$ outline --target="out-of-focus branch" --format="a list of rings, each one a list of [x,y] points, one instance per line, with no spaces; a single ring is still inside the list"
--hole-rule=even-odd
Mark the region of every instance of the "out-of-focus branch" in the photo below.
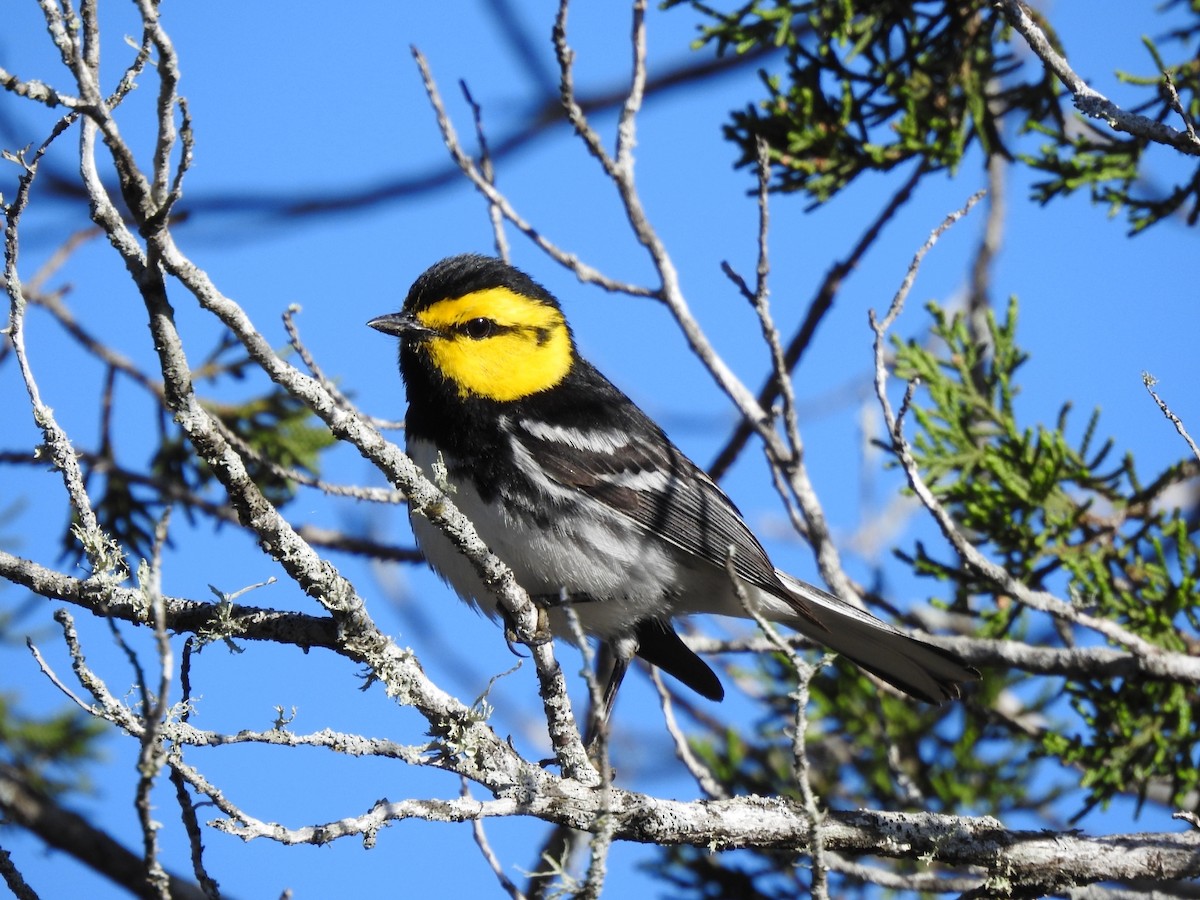
[[[1005,175],[1009,166],[1009,160],[999,153],[988,156],[987,166],[987,213],[982,235],[972,262],[966,306],[967,323],[973,339],[978,343],[983,343],[990,339],[986,323],[987,315],[992,306],[991,287],[993,265],[1002,245],[1006,207]]]
[[[26,783],[17,772],[4,765],[0,765],[0,809],[11,823],[19,825],[36,835],[48,845],[65,853],[88,866],[137,898],[154,898],[160,895],[147,888],[143,859],[80,815],[64,808]],[[206,894],[197,884],[168,872],[167,888],[173,900],[207,900]]]
[[[39,897],[13,862],[11,855],[0,845],[0,876],[16,900],[39,900]]]
[[[264,191],[227,193],[219,191],[191,192],[180,206],[181,212],[193,218],[242,215],[277,221],[356,212],[419,197],[460,184],[461,171],[452,163],[391,176],[365,186],[346,185],[328,191],[307,193],[294,187],[276,192]],[[755,47],[744,53],[709,57],[697,60],[693,53],[648,75],[645,93],[649,104],[667,100],[675,90],[692,88],[729,74],[761,66],[766,59],[779,53],[774,47]],[[519,124],[489,142],[489,157],[495,162],[513,158],[563,127],[558,94],[549,90],[531,98]],[[45,104],[70,108],[77,99],[60,94],[52,87],[36,81],[25,82],[0,67],[0,87]],[[626,100],[625,88],[590,87],[583,92],[579,103],[588,114],[600,114],[618,108]],[[76,178],[49,165],[41,175],[43,184],[52,194],[74,201],[86,197]],[[49,102],[56,97],[68,102],[58,103]]]

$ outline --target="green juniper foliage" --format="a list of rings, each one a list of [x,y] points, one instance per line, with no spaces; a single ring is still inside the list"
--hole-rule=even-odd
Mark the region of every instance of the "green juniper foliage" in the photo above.
[[[131,473],[117,461],[115,448],[106,441],[95,456],[85,456],[81,464],[89,481],[98,473],[104,477],[94,508],[102,528],[135,556],[150,558],[156,520],[166,506],[177,505],[191,517],[190,503],[216,482],[208,466],[196,457],[182,431],[164,419],[160,424],[160,439],[153,451],[148,476]],[[294,498],[298,484],[283,470],[295,471],[314,478],[320,475],[321,453],[337,442],[307,407],[280,388],[273,387],[266,393],[236,402],[201,401],[233,438],[251,451],[244,456],[250,477],[271,503],[281,508]],[[64,553],[77,555],[80,547],[68,532],[64,539]],[[237,374],[237,367],[222,370],[222,374]]]
[[[1111,463],[1113,441],[1097,444],[1098,413],[1093,413],[1078,440],[1070,438],[1069,403],[1063,406],[1054,426],[1022,427],[1014,407],[1016,371],[1025,358],[1015,343],[1017,308],[1014,300],[1003,325],[990,317],[988,351],[972,339],[962,319],[931,306],[935,336],[944,343],[936,352],[913,341],[897,345],[896,375],[903,379],[920,378],[928,403],[914,408],[913,450],[925,480],[965,534],[1027,587],[1069,597],[1079,610],[1115,622],[1145,640],[1172,651],[1194,654],[1200,629],[1198,523],[1167,502],[1168,490],[1198,476],[1194,460],[1173,465],[1144,485],[1129,454]],[[1200,734],[1195,727],[1200,697],[1192,687],[1153,680],[1130,668],[1097,670],[1092,678],[1061,680],[1061,692],[1075,716],[1038,710],[1048,720],[1031,735],[1040,754],[1084,771],[1085,811],[1122,793],[1144,800],[1150,791],[1178,806],[1200,786]],[[946,582],[953,590],[952,606],[971,606],[981,612],[983,637],[1018,636],[1040,646],[1073,647],[1076,630],[997,593],[955,558],[919,546],[904,558],[920,573]],[[1017,678],[1011,687],[1026,695]]]
[[[106,731],[104,723],[71,706],[56,712],[43,712],[35,717],[18,709],[15,695],[0,692],[0,765],[19,777],[30,787],[45,794],[57,795],[91,788],[84,765],[95,761],[99,757],[98,743],[100,736]],[[0,635],[7,630],[9,623],[0,623]]]
[[[998,8],[986,1],[893,3],[886,0],[786,2],[782,0],[752,0],[725,13],[697,0],[686,1],[707,20],[697,45],[713,44],[719,53],[740,53],[771,46],[780,49],[780,60],[762,71],[763,99],[733,113],[725,134],[740,150],[739,165],[754,165],[759,138],[768,142],[777,190],[803,192],[817,204],[826,202],[861,175],[914,162],[925,175],[957,169],[971,148],[1021,161],[1044,176],[1033,186],[1033,198],[1042,203],[1084,188],[1114,213],[1123,209],[1134,232],[1180,213],[1193,225],[1200,214],[1200,167],[1187,159],[1169,176],[1155,170],[1153,184],[1147,180],[1148,140],[1112,131],[1107,124],[1078,114],[1061,83],[1025,52],[1023,40],[1011,32]],[[1145,70],[1139,74],[1117,73],[1126,91],[1118,100],[1127,111],[1185,130],[1165,80],[1170,78],[1182,108],[1194,123],[1200,118],[1200,3],[1177,0],[1160,10],[1182,25],[1170,28],[1156,41],[1146,38]],[[1037,19],[1054,41],[1049,21]],[[1027,137],[1031,132],[1043,139],[1036,145]]]
[[[248,475],[275,506],[283,506],[294,498],[297,484],[279,469],[292,469],[315,478],[320,473],[320,453],[337,442],[332,435],[316,418],[310,410],[281,388],[237,404],[206,403],[208,409],[230,433],[237,436],[251,451],[247,460]],[[179,436],[164,444],[156,465],[168,470],[175,466],[183,466],[175,474],[187,478],[194,488],[203,487],[211,481],[212,475],[203,464],[196,465],[183,459],[190,452]],[[185,471],[189,465],[196,466],[192,472]]]
[[[1025,427],[1018,422],[1016,372],[1027,357],[1016,344],[1017,304],[1012,301],[1003,324],[990,317],[987,342],[974,340],[963,320],[931,304],[935,348],[913,341],[896,343],[896,376],[921,379],[908,430],[923,477],[964,533],[1026,585],[1074,598],[1077,608],[1118,622],[1141,637],[1169,649],[1194,653],[1200,642],[1200,557],[1196,523],[1162,502],[1168,489],[1200,475],[1194,461],[1171,466],[1146,486],[1138,479],[1129,456],[1105,466],[1114,449],[1111,440],[1095,447],[1099,416],[1092,414],[1080,438],[1072,440],[1068,405],[1052,426]],[[855,667],[840,662],[819,672],[811,683],[807,743],[812,786],[823,806],[926,810],[998,816],[1074,803],[1080,815],[1120,795],[1181,805],[1196,794],[1200,774],[1200,697],[1192,687],[1156,681],[1129,670],[1102,670],[1087,679],[1034,677],[1006,670],[988,671],[963,702],[936,708],[918,705],[880,693]],[[735,794],[783,795],[801,801],[792,767],[793,673],[781,654],[755,662],[767,699],[751,733],[727,732],[695,742],[694,748],[718,781]],[[897,554],[917,572],[945,585],[931,602],[951,610],[974,611],[982,637],[1008,637],[1047,647],[1073,647],[1076,630],[1016,604],[944,551],[918,543],[912,552]],[[795,860],[768,853],[746,853],[754,861],[735,869],[694,848],[666,849],[655,870],[662,878],[699,896],[783,897],[795,890]],[[739,880],[736,894],[720,893],[730,878]],[[1002,691],[1020,702],[996,703]]]

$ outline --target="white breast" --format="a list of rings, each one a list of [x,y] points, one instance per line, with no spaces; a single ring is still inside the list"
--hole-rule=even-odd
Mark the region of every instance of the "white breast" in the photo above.
[[[558,597],[564,589],[569,597],[580,598],[574,605],[585,631],[607,639],[628,632],[637,621],[652,615],[669,614],[680,570],[674,553],[664,544],[646,535],[637,525],[589,496],[549,481],[527,456],[521,461],[535,473],[534,483],[543,500],[538,509],[575,511],[550,516],[553,524],[544,528],[499,498],[485,503],[470,481],[450,476],[451,500],[469,518],[488,547],[512,569],[518,582],[535,598]],[[438,527],[420,515],[410,516],[413,532],[431,566],[465,600],[491,617],[496,615],[495,602],[469,562],[462,557]],[[428,476],[439,454],[430,442],[409,440],[408,453]],[[564,637],[563,623],[554,615],[551,624],[557,634]],[[453,460],[446,459],[447,468],[454,469]]]

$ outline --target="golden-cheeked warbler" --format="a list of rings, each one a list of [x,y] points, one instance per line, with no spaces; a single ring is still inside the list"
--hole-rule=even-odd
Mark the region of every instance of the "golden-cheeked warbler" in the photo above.
[[[606,715],[625,670],[636,654],[707,698],[719,701],[725,693],[715,673],[676,635],[673,618],[700,613],[747,617],[729,576],[728,559],[745,594],[766,619],[792,627],[911,696],[934,704],[959,695],[960,685],[979,675],[953,653],[906,634],[861,609],[776,569],[724,491],[676,447],[641,409],[576,352],[572,334],[555,297],[525,274],[496,258],[463,254],[436,263],[414,282],[400,312],[371,319],[369,326],[400,339],[399,365],[408,393],[407,452],[428,475],[440,458],[456,504],[536,603],[546,608],[553,634],[571,637],[562,604],[568,598],[584,630],[606,644],[616,663],[605,694]],[[465,600],[492,616],[495,603],[474,569],[438,528],[421,516],[411,516],[413,532],[429,563]]]

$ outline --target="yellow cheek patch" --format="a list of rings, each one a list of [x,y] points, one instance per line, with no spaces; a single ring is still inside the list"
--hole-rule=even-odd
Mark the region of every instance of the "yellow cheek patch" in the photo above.
[[[425,340],[431,363],[456,385],[462,396],[475,395],[498,401],[513,401],[550,388],[562,381],[570,369],[573,355],[570,336],[561,312],[553,307],[500,286],[471,293],[462,297],[440,300],[418,313],[416,319],[439,334]],[[496,322],[496,334],[480,339],[473,339],[460,329],[467,323],[480,317]]]

